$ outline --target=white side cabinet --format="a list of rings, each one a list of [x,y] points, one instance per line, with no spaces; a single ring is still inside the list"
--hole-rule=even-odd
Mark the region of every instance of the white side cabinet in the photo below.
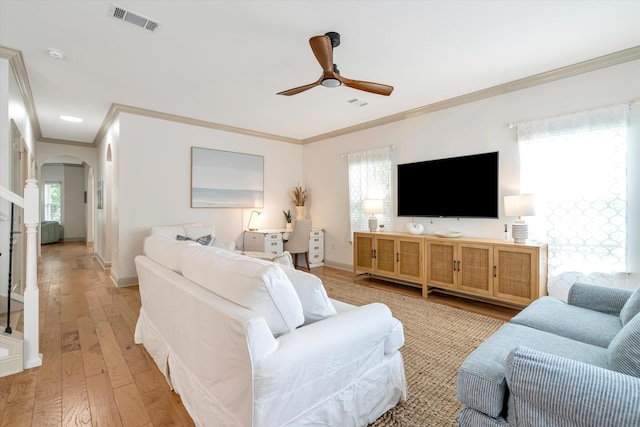
[[[281,254],[283,251],[283,239],[282,232],[270,232],[259,230],[255,231],[244,231],[244,250],[247,251],[264,252],[277,254]]]
[[[322,266],[324,265],[324,233],[323,229],[311,229],[310,233],[309,248],[309,258],[310,268]]]

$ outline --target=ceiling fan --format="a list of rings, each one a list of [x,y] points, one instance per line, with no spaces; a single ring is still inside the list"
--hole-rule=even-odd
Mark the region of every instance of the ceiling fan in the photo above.
[[[383,84],[349,79],[341,76],[336,64],[333,63],[333,48],[340,46],[340,35],[335,32],[329,32],[324,35],[311,37],[309,41],[312,50],[316,58],[323,70],[323,74],[316,82],[280,92],[277,94],[288,96],[294,95],[320,85],[327,87],[337,87],[343,85],[356,89],[386,96],[390,95],[394,88],[391,86]]]

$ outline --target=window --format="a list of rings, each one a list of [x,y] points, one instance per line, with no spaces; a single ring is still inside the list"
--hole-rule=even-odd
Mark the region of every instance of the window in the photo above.
[[[56,221],[61,223],[61,182],[47,182],[44,186],[44,220],[49,221]]]
[[[351,232],[369,230],[368,225],[369,215],[364,212],[364,200],[373,199],[383,199],[383,213],[378,216],[378,223],[384,225],[387,229],[391,228],[392,209],[391,188],[392,166],[390,153],[391,147],[383,148],[348,154],[349,170],[349,188]]]
[[[549,293],[564,297],[569,287],[577,282],[623,287],[627,269],[627,182],[626,178],[627,154],[627,105],[611,107],[519,124],[518,135],[521,169],[521,193],[534,193],[538,206],[536,220],[545,234],[549,247]]]

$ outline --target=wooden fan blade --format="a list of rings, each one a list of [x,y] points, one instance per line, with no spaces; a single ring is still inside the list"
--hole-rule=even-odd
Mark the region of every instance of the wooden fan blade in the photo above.
[[[312,88],[321,84],[321,79],[313,83],[298,87],[287,90],[277,93],[277,95],[282,95],[289,96],[297,94]]]
[[[310,38],[309,42],[312,50],[317,60],[321,66],[324,72],[333,72],[333,50],[330,38],[325,35],[321,36],[315,36]]]
[[[393,90],[393,86],[377,83],[362,81],[353,80],[349,79],[339,76],[339,80],[346,86],[356,89],[386,96],[389,96]]]

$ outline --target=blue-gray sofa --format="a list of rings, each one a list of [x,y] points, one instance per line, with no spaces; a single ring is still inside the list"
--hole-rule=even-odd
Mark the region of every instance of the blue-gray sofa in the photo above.
[[[634,291],[625,289],[579,284],[574,284],[570,289],[567,302],[548,296],[535,301],[504,325],[470,354],[460,368],[457,383],[457,396],[463,407],[459,415],[459,426],[640,426],[640,314],[640,286]]]
[[[63,228],[58,221],[42,221],[40,229],[41,240],[41,244],[45,244],[54,243],[58,242],[63,236]]]

